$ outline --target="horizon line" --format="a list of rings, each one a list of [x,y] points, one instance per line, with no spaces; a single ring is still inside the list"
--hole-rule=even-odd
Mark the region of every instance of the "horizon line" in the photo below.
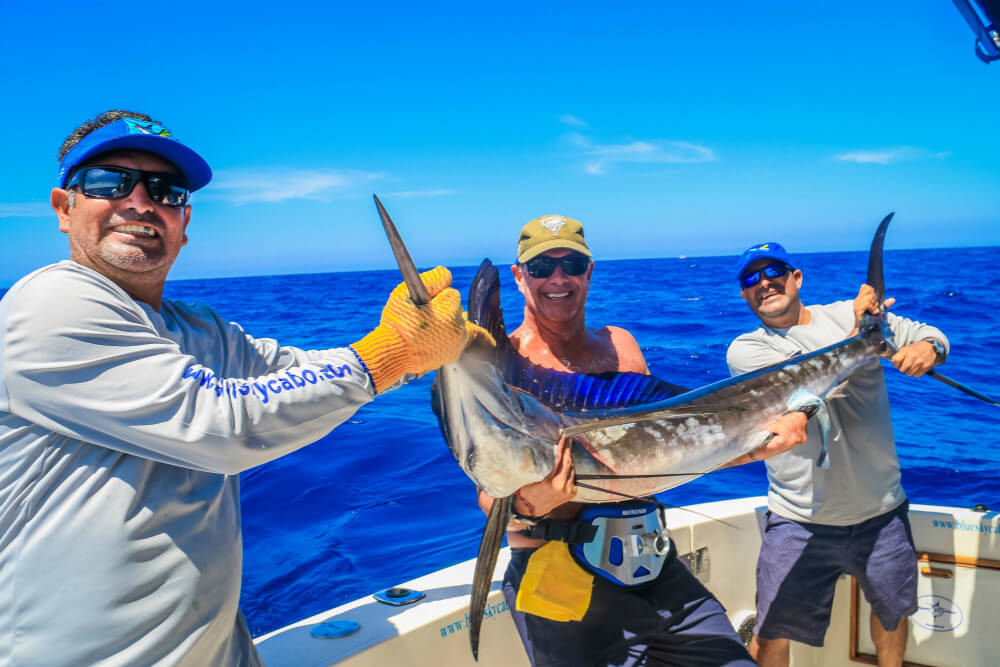
[[[383,268],[344,269],[325,271],[310,271],[279,273],[227,275],[202,277],[168,278],[165,283],[193,281],[228,280],[250,278],[263,278],[293,276],[324,275],[338,273],[374,273],[399,270],[395,265]],[[721,255],[694,254],[690,255],[682,255],[646,257],[616,257],[600,258],[600,262],[619,262],[657,260],[668,260],[734,258],[739,255]],[[1000,244],[986,245],[940,246],[932,248],[894,248],[884,249],[886,253],[906,251],[922,251],[1000,248]],[[836,254],[867,252],[867,249],[852,250],[800,251],[793,255]],[[0,290],[6,291],[16,282],[41,267],[37,267],[8,283],[0,285]],[[477,264],[460,264],[451,266],[458,269],[475,268]],[[418,265],[418,268],[431,265]]]

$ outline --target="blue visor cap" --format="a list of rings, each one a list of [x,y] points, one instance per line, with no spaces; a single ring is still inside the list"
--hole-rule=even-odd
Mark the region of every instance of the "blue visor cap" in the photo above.
[[[769,242],[753,246],[746,250],[740,257],[737,268],[736,279],[740,280],[750,265],[762,259],[772,259],[783,263],[790,267],[793,267],[789,256],[785,249],[779,244],[774,242]]]
[[[212,177],[212,171],[207,162],[194,151],[173,138],[169,130],[161,125],[132,118],[123,118],[96,129],[86,135],[66,154],[60,165],[59,186],[64,188],[75,168],[92,157],[110,151],[131,149],[153,153],[167,160],[176,166],[186,179],[189,190],[193,192],[207,185]]]

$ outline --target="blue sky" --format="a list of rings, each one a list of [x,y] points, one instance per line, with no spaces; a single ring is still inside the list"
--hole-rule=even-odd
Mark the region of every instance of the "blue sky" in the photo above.
[[[862,249],[885,212],[898,212],[887,248],[1000,245],[1000,131],[1000,62],[987,67],[973,56],[973,35],[949,0],[879,2],[739,2],[531,3],[243,3],[226,8],[212,3],[16,3],[7,7],[0,31],[0,75],[4,92],[0,120],[5,159],[0,180],[0,285],[6,286],[31,269],[67,256],[67,243],[47,205],[60,143],[78,124],[111,107],[147,112],[204,155],[216,171],[213,183],[195,195],[189,242],[170,277],[184,278],[389,268],[393,265],[370,195],[379,193],[419,264],[469,265],[487,257],[510,262],[519,225],[536,216],[558,212],[582,220],[597,258],[731,255],[761,240],[779,240],[793,252]]]

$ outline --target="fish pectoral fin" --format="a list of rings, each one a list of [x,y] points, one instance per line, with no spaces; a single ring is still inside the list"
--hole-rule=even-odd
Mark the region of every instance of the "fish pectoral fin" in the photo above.
[[[836,398],[844,398],[846,395],[846,389],[849,384],[849,379],[843,381],[826,394],[825,400],[828,400]]]
[[[636,424],[651,421],[656,421],[731,413],[745,411],[743,408],[725,405],[703,405],[699,406],[686,406],[659,410],[643,413],[596,418],[592,421],[563,428],[561,434],[565,437],[570,437],[617,425]]]
[[[819,424],[821,439],[821,449],[816,462],[816,466],[824,469],[829,468],[828,446],[831,422],[828,408],[823,398],[808,389],[802,388],[793,393],[786,403],[789,412],[801,411],[811,418],[815,416]],[[841,390],[846,382],[835,388],[834,392]]]

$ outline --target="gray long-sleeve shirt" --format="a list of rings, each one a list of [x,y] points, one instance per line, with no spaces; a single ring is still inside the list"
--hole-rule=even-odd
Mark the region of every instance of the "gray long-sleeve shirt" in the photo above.
[[[877,364],[861,368],[850,377],[842,397],[827,401],[832,423],[829,445],[829,469],[816,467],[821,441],[817,425],[810,421],[807,443],[765,461],[769,480],[768,507],[777,514],[798,521],[831,525],[852,525],[889,511],[903,502],[906,497],[902,487],[883,369]],[[808,324],[778,330],[763,326],[734,340],[727,351],[727,363],[733,375],[749,372],[835,343],[847,337],[855,325],[853,301],[840,301],[827,305],[807,307],[813,317]],[[926,338],[938,338],[948,350],[949,343],[943,333],[934,327],[889,313],[886,320],[899,348]]]
[[[113,664],[254,665],[259,661],[238,605],[242,560],[238,473],[320,439],[374,397],[371,379],[351,350],[305,351],[250,337],[206,307],[164,301],[159,312],[133,299],[109,279],[74,262],[66,261],[38,270],[13,286],[0,302],[0,665],[84,665]]]

